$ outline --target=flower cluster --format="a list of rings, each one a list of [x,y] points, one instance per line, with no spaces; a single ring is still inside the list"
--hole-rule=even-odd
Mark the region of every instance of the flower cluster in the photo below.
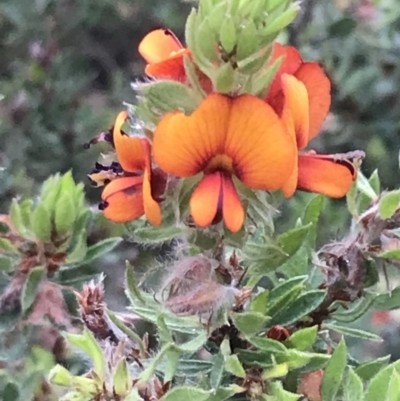
[[[162,223],[161,205],[170,182],[198,175],[202,177],[190,196],[190,215],[197,226],[204,227],[223,221],[229,230],[236,232],[242,228],[246,218],[246,211],[239,194],[238,181],[250,189],[267,191],[282,190],[286,198],[291,197],[297,189],[319,193],[332,197],[341,197],[346,194],[356,177],[356,168],[350,155],[320,155],[311,150],[303,151],[312,139],[317,136],[330,108],[330,81],[318,63],[303,61],[297,49],[274,42],[268,47],[269,55],[262,69],[278,66],[260,95],[235,89],[227,93],[219,93],[212,76],[208,76],[206,70],[197,64],[190,49],[184,47],[173,33],[167,30],[158,29],[149,33],[140,43],[139,52],[147,63],[145,72],[153,82],[177,82],[190,88],[193,84],[189,76],[187,65],[191,64],[203,96],[194,111],[186,113],[184,107],[162,113],[151,131],[147,125],[140,134],[129,136],[121,129],[128,118],[128,113],[123,111],[117,116],[113,129],[100,137],[110,142],[115,149],[116,159],[106,165],[98,163],[90,178],[98,184],[105,184],[101,206],[107,219],[117,222],[127,222],[144,215],[154,226]]]

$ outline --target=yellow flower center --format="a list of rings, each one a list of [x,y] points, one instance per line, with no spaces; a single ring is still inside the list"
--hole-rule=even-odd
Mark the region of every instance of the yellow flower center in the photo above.
[[[228,156],[225,154],[220,154],[215,156],[209,161],[204,170],[204,173],[207,174],[212,173],[216,171],[223,171],[232,174],[234,173],[233,163],[232,158]]]

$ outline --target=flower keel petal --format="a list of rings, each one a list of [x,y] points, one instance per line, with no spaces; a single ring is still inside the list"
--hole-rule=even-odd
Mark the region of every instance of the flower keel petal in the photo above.
[[[190,200],[190,208],[191,214],[196,224],[201,227],[206,227],[212,223],[217,214],[221,196],[222,196],[222,173],[216,171],[216,173],[205,175],[193,193]]]

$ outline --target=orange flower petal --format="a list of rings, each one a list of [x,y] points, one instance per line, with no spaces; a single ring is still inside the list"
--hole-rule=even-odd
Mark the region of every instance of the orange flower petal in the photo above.
[[[209,226],[213,221],[217,214],[222,190],[222,173],[217,172],[215,173],[205,175],[192,194],[190,201],[190,209],[193,219],[198,226],[203,227]]]
[[[157,226],[162,223],[162,217],[160,205],[153,199],[151,191],[151,184],[149,176],[149,171],[146,169],[144,173],[143,180],[143,198],[144,210],[147,220],[152,224]]]
[[[282,188],[283,193],[286,198],[290,198],[295,192],[297,188],[298,182],[298,158],[296,158],[295,165],[291,175],[287,182],[286,182]]]
[[[108,197],[118,192],[126,190],[135,187],[140,189],[143,180],[143,176],[136,176],[134,177],[124,177],[118,178],[110,182],[104,189],[101,196],[103,200],[107,201]]]
[[[145,59],[147,63],[151,64],[160,62],[170,57],[172,52],[176,52],[183,48],[183,47],[179,40],[170,30],[162,29],[159,29],[152,31],[145,36],[140,43],[138,50],[141,56]]]
[[[182,82],[186,82],[186,74],[184,66],[184,54],[190,54],[190,49],[182,49],[177,53],[159,62],[153,64],[149,64],[145,67],[145,71],[146,75],[161,79],[169,79]]]
[[[349,190],[355,177],[354,173],[355,169],[351,162],[347,161],[335,161],[334,158],[328,155],[320,155],[307,154],[303,155],[299,155],[299,166],[298,189],[322,194],[330,197],[337,198],[343,197]]]
[[[152,193],[151,181],[152,177],[151,154],[151,148],[150,143],[145,139],[141,139],[144,151],[145,157],[145,169],[143,179],[143,199],[144,209],[146,217],[150,223],[157,226],[161,224],[162,218],[161,209],[159,205],[154,199]]]
[[[127,136],[120,131],[122,127],[128,118],[128,115],[126,111],[121,111],[118,115],[115,121],[113,132],[113,139],[119,163],[123,169],[128,172],[132,172],[143,171],[144,167],[144,153],[140,139]]]
[[[225,155],[232,157],[235,173],[242,182],[253,189],[275,190],[281,188],[289,178],[294,166],[297,151],[294,139],[287,130],[284,124],[269,105],[263,101],[251,95],[245,95],[232,99],[232,108],[229,121],[229,127],[224,148]]]
[[[278,59],[278,58],[283,57],[282,63],[273,81],[269,90],[267,100],[271,100],[280,92],[281,88],[281,76],[285,73],[290,74],[294,74],[301,65],[303,61],[299,52],[296,48],[289,46],[284,46],[276,42],[275,42],[273,46],[273,51],[270,59],[268,62],[270,65]]]
[[[232,181],[231,177],[226,176],[222,174],[222,192],[223,190],[222,199],[223,203],[222,207],[223,217],[225,223],[228,229],[233,232],[238,232],[243,225],[245,217],[245,213],[241,202],[235,187]]]
[[[308,137],[309,141],[318,135],[323,121],[324,121],[329,111],[331,103],[331,95],[330,97],[331,84],[323,69],[316,63],[304,63],[295,73],[296,78],[303,82],[307,89],[309,102],[310,124]]]
[[[200,105],[190,116],[186,116],[181,112],[175,112],[166,114],[159,123],[154,133],[153,150],[155,160],[161,169],[168,173],[183,177],[192,176],[202,171],[205,167],[210,158],[222,152],[227,132],[232,100],[225,96],[218,94],[214,94],[207,97]]]
[[[142,177],[125,177],[114,180],[106,186],[102,194],[102,199],[108,203],[104,210],[105,217],[110,220],[118,223],[122,223],[134,220],[134,219],[138,218],[144,214],[143,197],[141,187]]]
[[[302,149],[308,144],[309,125],[310,121],[309,104],[308,96],[306,86],[292,75],[284,74],[282,76],[282,84],[284,96],[284,106],[282,114],[282,119],[285,121],[291,133],[293,129],[296,137],[298,149]]]

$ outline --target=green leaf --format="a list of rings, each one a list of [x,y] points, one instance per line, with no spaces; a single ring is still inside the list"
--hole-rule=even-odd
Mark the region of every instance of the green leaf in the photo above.
[[[236,28],[233,18],[229,15],[224,18],[224,19],[220,28],[219,36],[221,45],[226,52],[229,53],[234,49],[236,42],[237,39]]]
[[[269,383],[268,389],[268,393],[275,397],[270,401],[295,401],[299,400],[300,397],[301,399],[301,395],[295,394],[287,391],[283,389],[283,386],[281,382],[277,381]]]
[[[385,401],[396,401],[400,400],[400,374],[395,370],[394,369],[389,383],[387,396],[386,397]]]
[[[172,381],[175,375],[179,362],[180,352],[174,349],[171,349],[166,355],[166,361],[167,359],[164,375],[164,383],[171,381]]]
[[[381,188],[379,176],[377,168],[371,175],[369,179],[369,182],[375,193],[378,194],[381,192]]]
[[[272,353],[287,353],[287,348],[280,342],[269,338],[263,337],[246,337],[249,342],[260,350]]]
[[[105,378],[105,362],[102,350],[99,344],[96,340],[91,332],[86,328],[84,328],[83,334],[75,334],[67,333],[66,336],[67,340],[72,344],[76,346],[85,352],[90,356],[93,361],[94,365],[94,370],[101,379]]]
[[[114,250],[115,247],[121,243],[122,239],[123,238],[117,237],[113,237],[100,241],[93,245],[88,248],[87,251],[86,256],[84,260],[85,263],[89,263],[111,251]]]
[[[212,356],[212,368],[210,374],[210,386],[212,389],[216,389],[220,387],[224,371],[224,362],[225,364],[223,353],[219,353]]]
[[[188,353],[194,353],[198,351],[203,347],[206,342],[208,338],[208,336],[207,332],[203,331],[199,334],[199,335],[193,338],[193,339],[181,344],[175,344],[175,347],[181,351],[181,352]]]
[[[156,109],[163,113],[175,111],[183,108],[186,114],[190,114],[197,108],[201,99],[199,99],[195,91],[182,83],[170,80],[163,80],[161,81],[156,81],[141,87],[141,91],[149,103]]]
[[[318,330],[318,326],[311,326],[313,327],[306,328],[299,330],[294,333],[286,340],[285,345],[291,348],[295,348],[300,351],[304,351],[310,348],[314,343],[317,337]]]
[[[113,391],[117,396],[122,397],[126,396],[131,386],[131,380],[129,372],[127,363],[125,359],[121,359],[118,364],[115,370],[113,378]]]
[[[86,230],[82,230],[78,235],[76,242],[71,252],[68,252],[66,263],[69,264],[83,262],[87,253],[87,235]]]
[[[290,305],[294,303],[301,293],[303,289],[303,284],[296,284],[298,285],[291,288],[272,303],[272,296],[270,298],[270,302],[267,309],[267,314],[272,317],[278,316],[282,310],[286,310]],[[272,290],[270,294],[272,295]]]
[[[17,230],[23,237],[26,231],[26,228],[23,222],[22,215],[21,207],[16,199],[13,199],[10,208],[10,212],[9,212],[11,220],[12,223],[16,230]]]
[[[173,340],[172,336],[165,322],[163,315],[159,315],[157,319],[157,324],[156,322],[157,330],[157,335],[158,333],[160,343],[169,343],[173,341]]]
[[[300,276],[294,277],[288,280],[284,280],[279,284],[274,287],[271,291],[270,296],[270,302],[275,302],[283,296],[281,295],[283,295],[299,285],[299,284],[303,284],[308,280],[308,276],[306,275],[302,275],[304,276]]]
[[[300,295],[296,300],[296,302],[293,302],[282,311],[273,316],[269,323],[270,325],[279,324],[284,326],[289,325],[297,321],[305,316],[317,308],[324,300],[326,295],[325,291],[321,290],[313,290]]]
[[[377,256],[381,258],[390,259],[400,260],[400,249],[392,249],[394,250],[389,250],[381,253],[378,255]]]
[[[255,53],[241,60],[237,63],[239,72],[248,75],[252,75],[256,73],[265,66],[266,62],[267,62],[271,55],[271,48],[266,49],[268,50],[263,49],[263,50]]]
[[[278,239],[278,244],[280,245],[284,252],[291,256],[298,251],[301,246],[306,238],[312,226],[312,223],[308,224],[308,225],[293,229],[288,231],[281,235]]]
[[[215,90],[219,93],[225,94],[229,94],[231,92],[235,89],[236,81],[236,71],[230,63],[223,63],[218,69],[215,74],[215,78],[213,81]]]
[[[146,351],[142,340],[139,335],[132,330],[121,321],[111,310],[107,309],[107,314],[111,321],[129,338],[135,343],[139,346],[140,352],[140,356],[143,358],[147,357],[146,356]]]
[[[389,365],[384,369],[377,373],[375,377],[372,378],[369,384],[365,394],[365,401],[387,400],[388,393],[389,389],[389,385],[392,376],[395,371],[393,365]]]
[[[257,366],[269,369],[273,367],[277,362],[271,358],[276,356],[275,354],[265,351],[254,351],[241,349],[237,349],[236,354],[238,355],[239,359],[244,365]]]
[[[165,344],[157,354],[151,361],[150,363],[140,375],[139,377],[138,386],[142,385],[150,380],[154,374],[158,365],[159,365],[166,354],[172,349],[174,349],[174,344],[172,343],[168,343],[170,344]]]
[[[133,238],[136,242],[144,244],[157,244],[165,242],[170,241],[185,231],[182,228],[174,226],[156,227],[150,227],[140,228],[135,230]]]
[[[186,401],[184,400],[206,401],[210,395],[210,392],[202,389],[190,386],[179,386],[173,388],[164,395],[161,399],[161,401]]]
[[[396,211],[399,207],[400,201],[400,191],[398,190],[396,191],[392,191],[387,193],[383,195],[379,202],[378,209],[379,209],[379,213],[382,219],[386,219],[391,218]]]
[[[0,255],[0,272],[6,273],[13,272],[16,268],[16,261],[12,258],[2,255]]]
[[[0,249],[4,250],[7,253],[12,253],[17,255],[21,254],[20,253],[17,247],[13,245],[11,241],[7,239],[3,238],[0,238]]]
[[[48,378],[51,383],[54,384],[65,387],[71,387],[72,383],[72,379],[73,375],[64,367],[60,365],[56,365],[49,373]]]
[[[57,234],[63,235],[69,232],[73,227],[76,216],[76,212],[74,203],[73,194],[69,192],[62,192],[58,198],[55,208],[54,217],[54,222]]]
[[[323,369],[327,364],[330,359],[331,356],[326,354],[320,353],[312,353],[312,354],[309,361],[302,369],[303,372],[312,372],[319,369]]]
[[[229,355],[225,360],[225,370],[230,373],[237,377],[244,378],[246,377],[246,372],[239,360],[237,355],[233,354],[234,355]]]
[[[308,244],[313,248],[314,248],[316,240],[318,224],[319,219],[324,203],[324,199],[321,195],[317,195],[310,201],[306,207],[302,221],[304,225],[313,224],[309,231],[308,238]]]
[[[294,349],[288,349],[287,353],[286,354],[276,355],[276,361],[279,363],[288,363],[289,368],[292,369],[298,369],[308,364],[310,361],[313,355],[312,353],[304,352]]]
[[[261,98],[265,98],[276,75],[282,63],[282,59],[278,57],[278,59],[274,61],[272,65],[271,65],[266,69],[262,69],[256,74],[251,76],[249,81],[251,85],[250,91],[242,91],[242,93],[250,93]]]
[[[262,376],[263,379],[266,380],[278,378],[286,376],[289,370],[289,366],[288,363],[282,363],[276,365],[270,369],[265,370]]]
[[[362,330],[349,327],[341,326],[334,324],[324,324],[323,327],[351,337],[359,338],[371,341],[379,342],[383,341],[381,337],[375,334],[367,332]]]
[[[45,241],[50,240],[52,229],[52,224],[51,217],[52,217],[50,213],[47,209],[44,204],[38,204],[33,214],[33,218],[32,227],[35,234],[40,240]]]
[[[256,296],[252,301],[250,306],[250,310],[253,312],[261,313],[262,315],[266,314],[269,295],[269,291],[267,290],[263,290],[258,294]]]
[[[375,359],[375,360],[364,363],[360,365],[355,369],[355,373],[362,379],[366,381],[368,381],[387,365],[390,359],[390,355],[388,355],[383,357]]]
[[[374,306],[376,309],[387,310],[391,310],[400,308],[400,287],[396,287],[391,291],[384,294],[379,294],[375,299]]]
[[[133,266],[132,267],[128,261],[126,261],[126,270],[125,289],[125,293],[127,297],[130,301],[133,306],[137,303],[136,300],[141,304],[145,304],[145,300],[138,286]]]
[[[231,397],[238,393],[244,392],[243,388],[235,384],[234,384],[229,387],[221,387],[216,390],[215,393],[211,394],[207,400],[208,401],[223,401],[227,399],[231,399]]]
[[[42,281],[46,274],[46,270],[42,267],[36,267],[30,271],[23,286],[21,296],[21,307],[23,312],[26,312],[31,306],[34,302],[38,293],[40,286],[41,281]]]
[[[361,379],[354,371],[350,366],[347,376],[347,379],[343,389],[344,401],[363,401],[364,397],[363,396],[363,384]]]
[[[236,56],[239,61],[256,54],[259,49],[258,39],[257,34],[257,30],[254,21],[250,20],[245,21],[241,24],[240,31],[238,37],[237,45]]]
[[[207,96],[201,85],[200,81],[199,80],[199,75],[195,65],[191,59],[188,55],[184,55],[184,65],[186,76],[190,85],[198,94],[201,98],[205,98]]]
[[[289,8],[282,12],[277,17],[273,19],[268,21],[266,29],[263,30],[263,36],[267,37],[268,36],[273,34],[281,30],[290,24],[295,18],[300,8],[299,4],[295,3],[291,3]]]
[[[242,333],[246,335],[256,334],[265,327],[265,325],[269,318],[262,314],[257,312],[246,312],[242,313],[236,313],[232,315],[232,319],[234,324],[238,329]]]
[[[374,302],[376,295],[369,292],[365,292],[364,297],[357,301],[353,303],[353,306],[348,310],[341,312],[335,312],[331,317],[340,322],[347,323],[353,322],[359,318],[366,313]]]
[[[346,346],[343,340],[342,340],[337,347],[331,357],[326,367],[321,385],[321,395],[322,401],[336,401],[336,396],[339,390],[342,380],[344,372],[346,365]]]
[[[362,193],[369,197],[372,201],[373,200],[377,198],[377,194],[374,190],[369,182],[365,176],[359,171],[357,175],[357,182],[356,180],[357,185],[357,189]]]

